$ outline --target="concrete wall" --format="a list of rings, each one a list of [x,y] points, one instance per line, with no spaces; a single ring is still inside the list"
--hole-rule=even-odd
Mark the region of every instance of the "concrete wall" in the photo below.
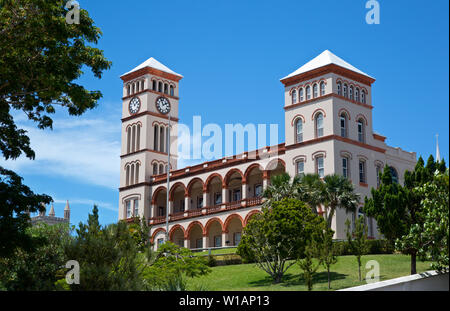
[[[423,273],[422,273],[380,282],[344,289],[340,291],[449,291],[449,273],[440,274],[434,271],[428,271]]]

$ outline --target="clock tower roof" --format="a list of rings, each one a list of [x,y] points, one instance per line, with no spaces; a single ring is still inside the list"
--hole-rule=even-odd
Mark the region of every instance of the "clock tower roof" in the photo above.
[[[122,75],[121,78],[123,78],[128,75],[135,72],[145,68],[152,68],[165,73],[168,74],[173,75],[178,77],[178,79],[182,78],[183,76],[175,72],[155,59],[155,58],[151,57],[141,64],[130,71]]]

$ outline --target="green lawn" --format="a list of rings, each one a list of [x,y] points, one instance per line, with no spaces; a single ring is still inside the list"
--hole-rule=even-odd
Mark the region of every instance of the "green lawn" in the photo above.
[[[215,249],[211,250],[211,254],[214,255],[231,254],[235,254],[237,249],[238,248],[235,247],[231,248]],[[194,256],[198,256],[207,255],[210,253],[207,251],[203,251],[201,252],[193,252]]]
[[[285,274],[283,282],[279,284],[273,284],[269,275],[254,264],[242,264],[240,265],[234,265],[213,267],[211,273],[200,278],[190,279],[188,284],[190,288],[200,288],[206,290],[218,291],[223,290],[243,291],[298,290],[307,290],[299,268],[296,263]],[[362,258],[362,272],[363,282],[358,282],[358,266],[355,256],[343,256],[339,257],[337,264],[333,265],[331,269],[332,279],[331,286],[333,290],[356,286],[365,284],[364,277],[366,272],[365,267],[366,262],[370,260],[375,260],[379,262],[380,266],[380,273],[381,281],[398,277],[405,276],[410,274],[410,257],[405,255],[399,255],[367,255]],[[327,285],[327,273],[323,268],[319,268],[315,278],[313,290],[328,290]],[[426,262],[417,262],[417,273],[429,270],[430,265]]]

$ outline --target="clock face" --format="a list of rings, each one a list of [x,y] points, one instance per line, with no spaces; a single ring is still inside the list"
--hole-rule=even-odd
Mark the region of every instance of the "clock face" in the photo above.
[[[138,97],[135,97],[131,99],[129,103],[129,111],[131,114],[135,114],[139,111],[140,107],[140,101]]]
[[[168,99],[164,97],[158,97],[156,101],[156,107],[160,113],[165,114],[169,113],[171,108],[170,103]]]

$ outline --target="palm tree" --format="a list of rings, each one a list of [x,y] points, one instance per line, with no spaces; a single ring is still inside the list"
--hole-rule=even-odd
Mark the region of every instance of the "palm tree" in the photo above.
[[[298,185],[298,190],[299,200],[303,201],[309,205],[314,213],[318,215],[318,211],[317,207],[322,203],[322,196],[324,185],[318,174],[307,174],[300,178]]]
[[[346,210],[346,212],[352,212],[356,211],[360,200],[360,196],[354,192],[353,184],[346,178],[340,175],[332,174],[324,177],[323,182],[324,182],[321,196],[321,202],[325,208],[325,217],[328,227],[331,228],[331,223],[334,215],[337,208],[342,208]]]
[[[263,197],[267,199],[265,201],[262,206],[269,206],[275,201],[280,201],[285,198],[294,198],[298,199],[299,195],[298,194],[298,186],[300,178],[296,176],[291,180],[291,176],[287,173],[283,173],[283,174],[271,177],[271,182],[263,192]]]

